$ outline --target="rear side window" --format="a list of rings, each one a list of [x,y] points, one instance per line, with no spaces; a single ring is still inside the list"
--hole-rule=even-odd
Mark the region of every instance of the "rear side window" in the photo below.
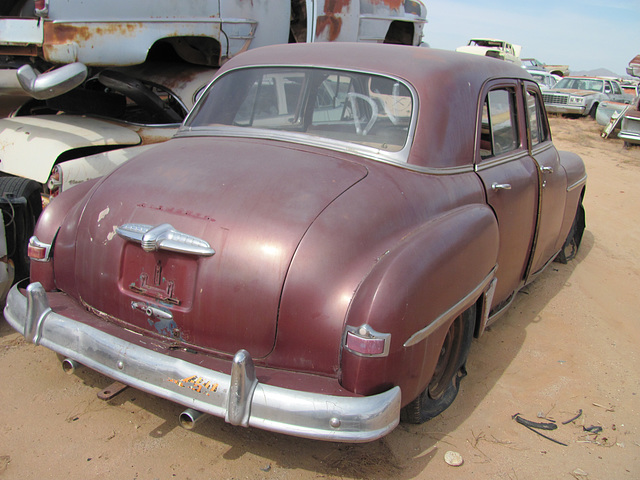
[[[516,111],[515,90],[507,88],[503,88],[490,91],[484,102],[482,115],[481,136],[481,157],[484,159],[510,152],[519,148],[519,140]]]
[[[526,91],[527,116],[530,142],[533,147],[547,140],[549,136],[540,98],[532,91]]]

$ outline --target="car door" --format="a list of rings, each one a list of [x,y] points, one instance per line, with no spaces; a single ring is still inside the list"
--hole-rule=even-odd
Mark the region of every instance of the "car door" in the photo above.
[[[567,182],[565,173],[560,164],[559,155],[552,142],[546,114],[544,110],[541,96],[532,83],[526,82],[523,90],[526,109],[527,132],[530,154],[536,164],[538,179],[538,187],[539,209],[537,217],[537,225],[532,255],[527,277],[530,281],[555,255],[561,247],[563,240],[557,237],[563,222]]]
[[[501,80],[490,83],[485,87],[478,116],[475,167],[477,173],[484,185],[487,201],[496,214],[500,237],[498,260],[497,284],[493,302],[493,310],[496,311],[508,302],[513,292],[521,287],[526,277],[534,236],[537,218],[539,185],[538,166],[529,153],[525,134],[526,123],[521,113],[523,109],[520,86],[516,80]]]

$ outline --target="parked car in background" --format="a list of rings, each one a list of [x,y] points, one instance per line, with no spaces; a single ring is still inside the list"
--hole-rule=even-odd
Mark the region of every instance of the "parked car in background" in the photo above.
[[[636,77],[640,77],[640,55],[636,55],[629,63],[627,68],[626,70],[629,75]]]
[[[354,0],[347,2],[334,2],[323,0],[295,0],[274,2],[265,0],[240,1],[230,0],[208,0],[178,3],[172,0],[156,0],[153,4],[120,0],[99,3],[74,0],[8,0],[0,3],[0,57],[5,68],[16,69],[18,78],[25,91],[36,98],[44,99],[60,95],[82,84],[89,74],[89,69],[142,64],[150,59],[165,61],[175,58],[187,63],[218,67],[226,60],[243,51],[265,45],[293,42],[355,41],[420,45],[427,9],[420,0],[393,2],[373,0]]]
[[[551,74],[561,77],[569,76],[570,70],[568,65],[548,65],[541,62],[534,58],[522,58],[521,60],[524,67],[528,70],[534,70],[545,71]]]
[[[625,147],[629,147],[632,145],[640,145],[640,97],[636,97],[635,101],[629,107],[623,114],[620,124],[620,131],[617,137],[623,139]]]
[[[611,101],[625,103],[629,103],[633,100],[632,96],[624,93],[617,81],[613,80],[594,77],[566,77],[561,80],[551,89],[544,92],[543,97],[547,112],[584,116],[589,115],[595,119],[599,103],[605,101]]]
[[[180,417],[189,427],[206,412],[223,418],[231,424],[332,441],[363,442],[386,435],[401,419],[420,424],[450,406],[458,391],[471,341],[506,310],[518,290],[535,279],[554,258],[564,262],[576,255],[584,227],[585,166],[576,154],[555,151],[539,87],[521,67],[476,56],[425,48],[347,43],[273,46],[249,51],[226,62],[172,139],[153,146],[100,179],[85,182],[57,196],[46,209],[29,244],[31,284],[14,286],[8,296],[4,318],[30,341],[61,353],[69,370],[78,362],[124,383],[189,407]]]
[[[455,50],[458,52],[467,53],[503,60],[518,65],[522,64],[519,57],[521,49],[521,46],[511,44],[502,40],[486,38],[476,38],[470,40],[466,46],[459,47]]]
[[[0,263],[10,263],[18,280],[28,277],[29,271],[27,244],[39,215],[51,196],[57,194],[62,184],[62,165],[72,160],[77,172],[67,177],[65,186],[106,173],[131,155],[130,150],[118,151],[124,147],[153,144],[167,140],[175,133],[195,101],[198,93],[213,79],[216,69],[192,65],[146,63],[140,66],[101,70],[96,76],[88,79],[82,89],[76,89],[64,95],[45,100],[29,99],[9,117],[0,119],[0,206],[4,219],[8,255],[1,258]],[[0,296],[7,294],[5,289],[0,292]],[[100,153],[98,157],[84,157]]]
[[[548,72],[540,70],[535,70],[527,69],[527,72],[533,77],[535,81],[539,84],[540,88],[545,90],[554,87],[561,77],[551,74]]]

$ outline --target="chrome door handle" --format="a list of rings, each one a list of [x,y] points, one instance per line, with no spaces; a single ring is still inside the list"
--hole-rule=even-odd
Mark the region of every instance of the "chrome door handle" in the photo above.
[[[495,191],[500,190],[509,190],[511,189],[511,185],[509,184],[500,184],[496,182],[495,181],[492,185],[491,189]]]
[[[543,173],[547,173],[551,174],[554,171],[552,167],[545,166],[541,166],[540,169],[541,172]]]

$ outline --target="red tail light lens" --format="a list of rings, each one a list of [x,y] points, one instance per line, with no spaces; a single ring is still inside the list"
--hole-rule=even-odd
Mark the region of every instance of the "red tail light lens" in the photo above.
[[[368,325],[363,325],[357,328],[348,326],[345,341],[345,346],[347,350],[359,356],[376,357],[387,356],[389,352],[391,334],[381,333],[377,332]]]
[[[34,235],[29,241],[27,253],[29,258],[34,261],[47,262],[50,260],[49,254],[51,250],[51,245],[40,242]]]

